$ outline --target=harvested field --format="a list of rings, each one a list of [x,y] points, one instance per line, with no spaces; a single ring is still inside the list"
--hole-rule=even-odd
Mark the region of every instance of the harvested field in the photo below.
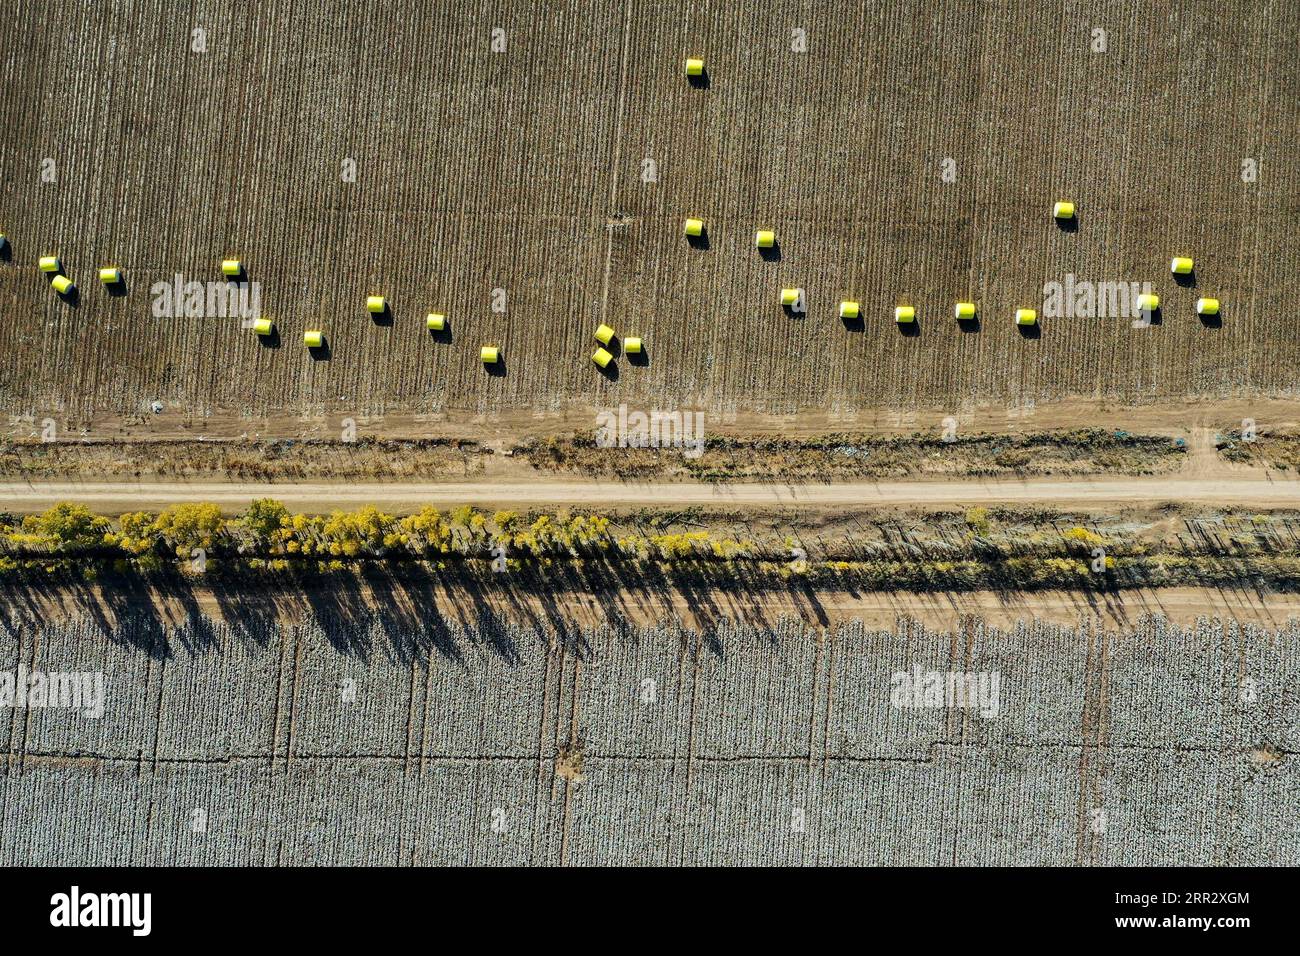
[[[433,3],[402,16],[317,2],[192,10],[166,1],[79,3],[61,5],[56,25],[39,4],[20,3],[0,39],[6,93],[0,114],[0,227],[11,243],[0,269],[0,412],[62,418],[82,426],[141,415],[155,399],[194,424],[278,414],[291,421],[334,414],[476,414],[619,403],[790,414],[804,409],[963,408],[1080,396],[1138,403],[1189,396],[1294,395],[1300,344],[1291,327],[1300,290],[1293,230],[1300,207],[1300,158],[1291,144],[1300,121],[1299,6],[1283,2],[1065,6],[964,0],[865,7],[803,3],[505,3],[492,10]],[[1045,318],[1039,339],[1019,336],[1009,316],[1069,274],[1090,282],[1152,282],[1163,298],[1162,322],[1143,330],[1120,318]],[[163,280],[219,281],[219,260],[239,255],[281,337],[268,345],[231,318],[154,318],[152,287]],[[646,339],[648,361],[603,378],[590,364],[591,332],[601,320]],[[37,256],[55,251],[81,287],[79,301],[60,301],[34,267]],[[969,297],[981,305],[980,331],[962,332],[951,318],[952,302]],[[94,269],[109,263],[123,268],[129,291],[114,299],[97,286]],[[1175,287],[1167,269],[1171,254],[1196,257],[1195,288]],[[775,294],[785,284],[807,290],[807,316],[783,315]],[[1078,231],[1059,230],[1048,214],[1058,197],[1078,203]],[[890,316],[897,301],[916,305],[920,335],[901,336]],[[681,219],[695,213],[708,223],[707,249],[684,243]],[[504,375],[485,375],[477,347],[488,341],[504,347]],[[751,246],[757,226],[775,229],[780,255],[767,262]],[[1221,323],[1200,323],[1191,305],[1203,293],[1223,302]],[[684,55],[705,57],[710,81],[694,88],[681,73]],[[313,358],[300,344],[305,328],[324,328],[330,354]],[[389,297],[392,323],[374,322],[362,305],[372,292]],[[860,300],[865,321],[849,327],[835,313],[839,298]],[[445,311],[451,333],[431,340],[422,317]],[[806,30],[807,52],[793,51],[794,29]]]
[[[434,618],[241,627],[197,617],[169,630],[138,616],[107,626],[85,617],[45,624],[8,615],[0,630],[0,656],[5,670],[100,671],[105,675],[105,713],[98,719],[56,709],[11,709],[0,723],[0,863],[111,864],[894,863],[929,864],[1295,864],[1300,857],[1299,747],[1300,629],[1293,623],[1277,630],[1204,620],[1184,629],[1152,617],[1118,631],[1026,623],[1000,630],[972,620],[947,633],[901,622],[893,628],[723,625],[703,632],[673,626],[589,629],[560,637],[543,627],[448,626]],[[912,669],[999,674],[996,708],[905,707],[890,691]]]

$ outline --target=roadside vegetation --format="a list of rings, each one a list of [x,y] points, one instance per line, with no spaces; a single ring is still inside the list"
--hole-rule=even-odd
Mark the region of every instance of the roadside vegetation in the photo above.
[[[1215,444],[1218,454],[1227,461],[1286,471],[1300,472],[1300,434],[1284,432],[1244,435],[1241,429],[1233,429],[1217,434]]]
[[[246,481],[301,480],[424,480],[448,477],[470,477],[482,473],[482,460],[489,452],[476,442],[444,439],[383,439],[359,437],[353,442],[330,439],[234,440],[66,441],[53,442],[0,440],[0,478],[97,480],[169,478]]]
[[[535,441],[517,449],[538,469],[564,470],[590,476],[646,479],[676,477],[707,481],[748,481],[771,480],[822,481],[873,478],[1124,475],[1151,475],[1173,470],[1185,459],[1185,446],[1167,437],[1101,429],[1078,429],[1021,435],[955,434],[947,439],[934,432],[895,436],[842,433],[811,437],[744,438],[727,436],[705,437],[703,453],[696,458],[668,449],[598,447],[594,437],[579,435]]]
[[[112,519],[66,501],[37,516],[0,516],[0,576],[7,580],[91,580],[126,575],[217,577],[250,581],[353,573],[371,568],[502,581],[496,575],[507,572],[544,581],[569,574],[594,585],[633,586],[638,578],[664,574],[718,584],[809,583],[883,591],[1025,590],[1200,586],[1300,591],[1300,514],[1212,515],[1168,520],[1168,515],[1120,516],[1100,521],[1042,511],[973,508],[963,512],[917,515],[857,515],[826,523],[792,512],[757,525],[738,515],[648,511],[616,516],[566,511],[552,513],[484,512],[468,506],[442,511],[429,507],[401,517],[369,507],[323,515],[292,513],[279,501],[264,498],[232,518],[210,503],[183,504],[156,513],[128,513]]]
[[[695,458],[675,450],[628,447],[600,448],[592,434],[526,440],[509,451],[510,457],[541,472],[638,479],[718,481],[821,481],[871,478],[1150,475],[1173,471],[1184,459],[1185,447],[1167,437],[1101,429],[1077,429],[1016,435],[954,434],[949,441],[934,432],[889,437],[862,433],[841,433],[797,438],[715,435],[704,438],[703,453]],[[0,478],[40,480],[204,479],[246,481],[325,480],[423,480],[480,476],[493,450],[471,440],[359,438],[354,442],[315,438],[263,440],[58,441],[54,442],[0,440]]]

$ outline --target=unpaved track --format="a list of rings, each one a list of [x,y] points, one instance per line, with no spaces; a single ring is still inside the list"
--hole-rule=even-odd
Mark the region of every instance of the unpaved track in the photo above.
[[[411,511],[427,504],[440,507],[462,505],[535,507],[583,506],[599,509],[696,506],[750,508],[895,506],[944,508],[974,505],[1033,504],[1080,508],[1181,503],[1253,509],[1300,507],[1300,480],[1251,478],[1208,479],[1163,477],[1109,480],[1088,480],[855,482],[819,485],[756,483],[734,484],[641,483],[606,481],[581,481],[509,483],[270,483],[98,482],[0,483],[0,511],[37,512],[65,499],[81,502],[105,513],[157,509],[175,503],[209,501],[235,512],[256,498],[273,497],[296,511],[321,512],[370,504],[392,511]]]
[[[591,628],[612,625],[654,626],[671,620],[706,631],[728,620],[769,628],[786,616],[827,627],[858,620],[873,628],[892,629],[899,619],[915,620],[932,629],[954,631],[968,617],[996,627],[1010,628],[1030,619],[1072,625],[1092,619],[1107,627],[1132,627],[1146,615],[1158,615],[1178,625],[1189,625],[1201,618],[1244,621],[1277,628],[1300,618],[1300,594],[1261,593],[1252,589],[1182,588],[1130,589],[1114,592],[1061,590],[999,593],[987,591],[930,593],[843,591],[832,588],[776,590],[720,589],[657,592],[621,590],[602,595],[564,589],[548,593],[544,599],[514,589],[465,590],[452,580],[434,580],[420,606],[470,629],[485,615],[526,626],[546,618],[548,610],[562,612],[566,625]],[[329,582],[305,583],[298,591],[241,586],[237,598],[218,594],[199,581],[182,593],[147,588],[144,603],[115,601],[112,588],[95,585],[0,596],[0,607],[21,607],[50,621],[87,615],[116,623],[123,610],[137,611],[148,604],[169,624],[180,626],[197,610],[215,619],[237,616],[269,616],[291,626],[316,613],[322,593],[337,588]],[[357,582],[356,605],[383,615],[407,613],[403,589],[376,588],[364,579]]]

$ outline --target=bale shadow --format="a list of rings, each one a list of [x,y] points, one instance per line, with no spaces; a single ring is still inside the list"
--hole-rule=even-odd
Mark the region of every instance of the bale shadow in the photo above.
[[[597,365],[595,366],[600,374],[609,381],[614,382],[619,379],[619,367],[616,361],[611,360],[607,366],[603,367]]]
[[[1220,329],[1223,323],[1222,318],[1222,306],[1219,313],[1202,315],[1198,314],[1201,323],[1204,328],[1214,330]]]
[[[1180,287],[1185,288],[1193,288],[1197,285],[1195,268],[1187,273],[1172,273],[1175,284]]]
[[[308,351],[310,356],[313,361],[321,361],[326,362],[331,360],[332,356],[332,350],[329,338],[323,335],[321,345],[317,346],[309,346]]]
[[[958,329],[964,333],[979,333],[982,328],[982,323],[978,312],[975,316],[968,318],[957,318]]]
[[[1070,234],[1078,232],[1079,227],[1077,214],[1076,216],[1072,216],[1068,219],[1055,219],[1056,224],[1059,231],[1065,233]]]
[[[484,367],[490,377],[505,377],[507,373],[506,361],[503,350],[498,353],[498,360],[494,363],[484,363]]]
[[[393,323],[393,314],[391,304],[386,301],[382,311],[369,313],[375,325],[390,327]]]
[[[609,343],[601,345],[614,357],[617,358],[621,356],[621,339],[616,335],[610,337]]]
[[[1016,322],[1016,329],[1022,338],[1030,340],[1036,340],[1041,338],[1041,327],[1039,321],[1029,325],[1023,325]]]
[[[689,235],[686,237],[688,244],[692,249],[703,250],[708,250],[711,245],[708,228],[706,225],[702,230],[700,235],[696,236]]]
[[[630,353],[625,353],[624,356],[631,365],[641,367],[646,367],[650,365],[650,360],[647,347],[643,344],[640,352]]]
[[[124,276],[122,276],[114,282],[108,283],[104,286],[107,293],[110,297],[115,298],[125,297],[128,293],[128,285]]]
[[[7,262],[11,262],[13,257],[11,244],[7,239],[0,240],[0,261]]]
[[[707,67],[706,66],[700,75],[688,75],[687,78],[691,87],[698,89],[708,89],[711,85],[711,78]]]
[[[263,348],[272,349],[279,349],[282,345],[280,331],[278,326],[273,326],[271,333],[264,335],[257,335],[260,344]]]
[[[851,317],[841,316],[841,321],[848,332],[865,332],[865,320],[860,311],[857,316]]]
[[[430,337],[434,342],[442,344],[451,344],[453,341],[453,335],[451,329],[450,323],[446,322],[443,329],[439,330],[433,329],[428,329],[428,333]]]
[[[921,336],[921,320],[915,316],[911,322],[896,322],[900,334],[906,338],[913,338]]]
[[[782,260],[782,255],[779,240],[774,240],[773,245],[769,247],[758,247],[759,257],[766,262],[778,262]]]

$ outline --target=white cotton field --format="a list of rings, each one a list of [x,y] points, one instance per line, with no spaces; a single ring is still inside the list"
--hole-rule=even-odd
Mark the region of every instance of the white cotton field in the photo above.
[[[285,625],[253,619],[233,626],[197,616],[181,627],[138,615],[113,626],[92,618],[49,623],[8,615],[0,625],[0,864],[471,864],[1295,864],[1300,861],[1300,631],[1205,621],[1190,629],[1146,619],[1124,633],[1029,623],[1004,631],[967,621],[955,632],[932,632],[902,621],[893,632],[810,627],[793,620],[762,630],[737,623],[703,634],[679,627],[607,629],[555,638],[545,629],[486,624],[474,631],[437,621],[370,614]],[[31,690],[38,672],[52,688],[61,675],[100,675],[102,716],[90,696],[78,702]],[[944,682],[949,674],[970,675],[970,697],[950,696]]]

